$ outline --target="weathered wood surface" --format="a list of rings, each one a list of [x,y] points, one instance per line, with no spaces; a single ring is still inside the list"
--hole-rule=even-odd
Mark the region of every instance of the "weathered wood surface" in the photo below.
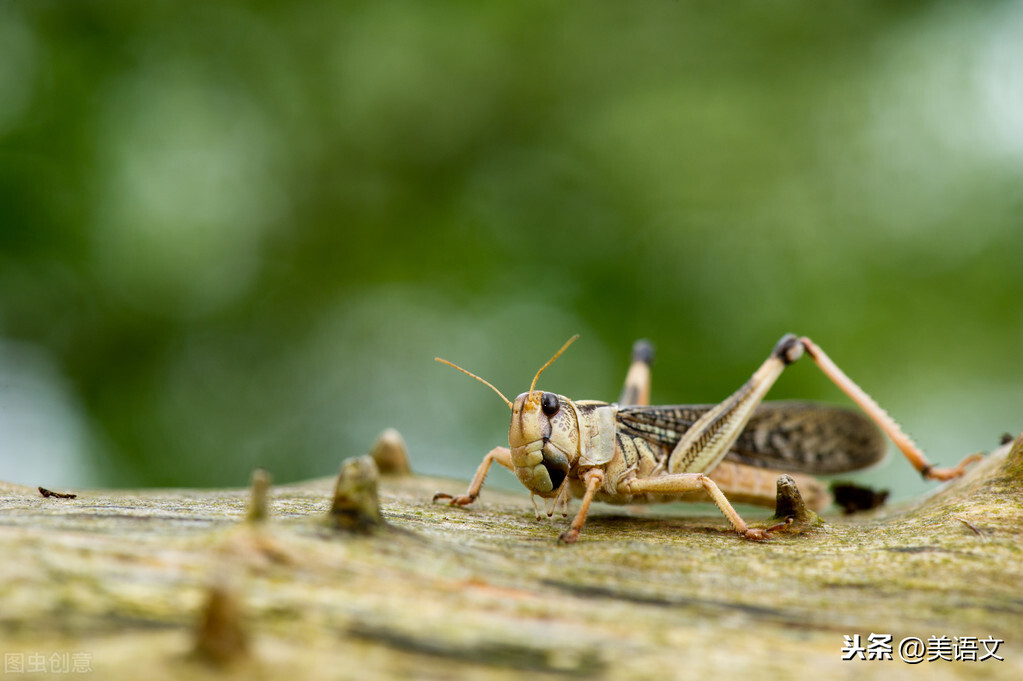
[[[246,523],[250,490],[79,491],[76,499],[43,498],[36,489],[0,483],[0,653],[27,661],[30,655],[79,654],[98,679],[252,678],[265,679],[508,678],[680,678],[835,679],[864,677],[1021,679],[1023,671],[1023,439],[993,453],[961,479],[908,506],[849,518],[827,516],[824,526],[804,534],[780,535],[762,544],[739,540],[715,511],[698,517],[665,514],[657,509],[596,508],[576,546],[555,542],[567,520],[535,522],[528,497],[486,490],[476,505],[461,510],[429,502],[435,490],[460,491],[464,482],[416,477],[381,477],[379,495],[386,528],[366,534],[344,533],[325,521],[334,487],[332,478],[270,488],[268,520]],[[904,663],[896,650],[892,661],[841,661],[844,635],[891,634],[896,644],[905,637],[964,636],[1005,639],[997,652],[1005,661]],[[209,626],[225,650],[212,658],[233,661],[218,665],[195,653],[198,622],[212,591],[220,604]],[[48,658],[46,665],[53,676],[77,676],[60,672]]]

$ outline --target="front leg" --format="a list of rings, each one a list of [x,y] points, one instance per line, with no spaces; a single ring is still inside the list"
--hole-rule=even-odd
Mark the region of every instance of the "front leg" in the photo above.
[[[581,501],[580,508],[569,529],[560,536],[559,540],[564,543],[573,543],[577,540],[587,515],[595,493],[603,483],[605,479],[604,471],[599,468],[592,468],[584,474],[583,479],[586,489]]]
[[[439,492],[434,495],[432,502],[441,499],[450,499],[449,505],[457,505],[462,506],[470,504],[477,499],[492,462],[497,462],[510,470],[514,470],[510,449],[506,447],[495,447],[484,457],[475,474],[465,494],[460,496],[455,496],[445,493]]]

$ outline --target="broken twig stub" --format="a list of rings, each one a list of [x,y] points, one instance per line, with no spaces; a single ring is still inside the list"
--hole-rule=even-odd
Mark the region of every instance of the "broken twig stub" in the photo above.
[[[212,585],[208,590],[206,602],[202,611],[196,632],[194,653],[200,659],[216,666],[225,666],[246,657],[249,649],[248,638],[243,628],[240,598],[236,590],[222,582]]]
[[[376,463],[370,456],[348,458],[343,463],[335,487],[332,505],[327,518],[328,524],[338,529],[357,532],[369,532],[383,525],[378,498],[378,471]]]
[[[40,493],[44,498],[67,499],[76,499],[78,494],[70,493],[63,493],[55,492],[40,486],[38,489]]]
[[[248,522],[257,523],[262,522],[268,519],[269,515],[269,501],[268,503],[269,490],[272,480],[271,475],[264,469],[258,468],[253,471],[250,481],[251,495],[247,518]]]
[[[371,449],[370,454],[377,467],[380,474],[386,476],[400,476],[412,474],[407,447],[405,442],[399,431],[393,428],[388,428],[380,434]]]

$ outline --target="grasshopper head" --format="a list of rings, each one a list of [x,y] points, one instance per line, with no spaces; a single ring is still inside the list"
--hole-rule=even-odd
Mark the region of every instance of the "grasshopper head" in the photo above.
[[[518,396],[512,406],[512,416],[509,432],[509,443],[516,476],[534,494],[547,498],[556,497],[565,483],[572,465],[578,457],[579,447],[579,433],[577,417],[570,400],[562,396],[547,392],[529,391]]]
[[[509,432],[509,445],[516,476],[532,493],[545,498],[556,498],[567,481],[568,475],[579,454],[579,428],[575,409],[570,399],[548,392],[539,392],[534,390],[539,377],[578,336],[569,339],[548,362],[541,367],[535,375],[528,392],[518,396],[512,405],[512,416]]]
[[[534,390],[538,377],[579,335],[569,339],[549,361],[541,367],[535,376],[528,392],[519,395],[513,403],[489,382],[446,360],[436,359],[480,381],[494,390],[513,412],[509,432],[509,444],[516,476],[534,494],[547,498],[557,497],[567,480],[568,474],[579,455],[579,428],[575,407],[569,399],[553,393]]]

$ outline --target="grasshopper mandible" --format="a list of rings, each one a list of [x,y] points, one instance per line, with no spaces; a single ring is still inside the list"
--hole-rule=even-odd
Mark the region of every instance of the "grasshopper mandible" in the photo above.
[[[510,408],[509,447],[496,447],[484,457],[464,496],[437,493],[432,500],[449,499],[451,505],[465,506],[476,500],[493,461],[513,471],[534,498],[544,498],[548,517],[559,507],[565,512],[570,496],[582,499],[580,509],[560,541],[576,542],[593,500],[616,504],[650,503],[707,498],[713,500],[740,536],[758,541],[783,524],[764,529],[749,527],[727,499],[769,506],[775,501],[775,479],[790,471],[809,506],[820,509],[830,501],[825,487],[809,474],[830,474],[863,468],[881,459],[885,452],[884,431],[925,479],[948,480],[959,476],[981,455],[971,455],[954,468],[935,468],[888,414],[837,367],[823,351],[808,338],[788,334],[782,337],[766,360],[737,391],[717,405],[649,406],[650,367],[654,348],[644,341],[637,342],[619,403],[571,400],[562,395],[535,390],[539,377],[579,336],[572,336],[536,374],[528,390],[512,402],[490,383],[446,360],[435,358],[490,386]],[[761,403],[786,366],[800,358],[805,351],[834,383],[862,408],[866,415],[839,407],[809,403]]]

